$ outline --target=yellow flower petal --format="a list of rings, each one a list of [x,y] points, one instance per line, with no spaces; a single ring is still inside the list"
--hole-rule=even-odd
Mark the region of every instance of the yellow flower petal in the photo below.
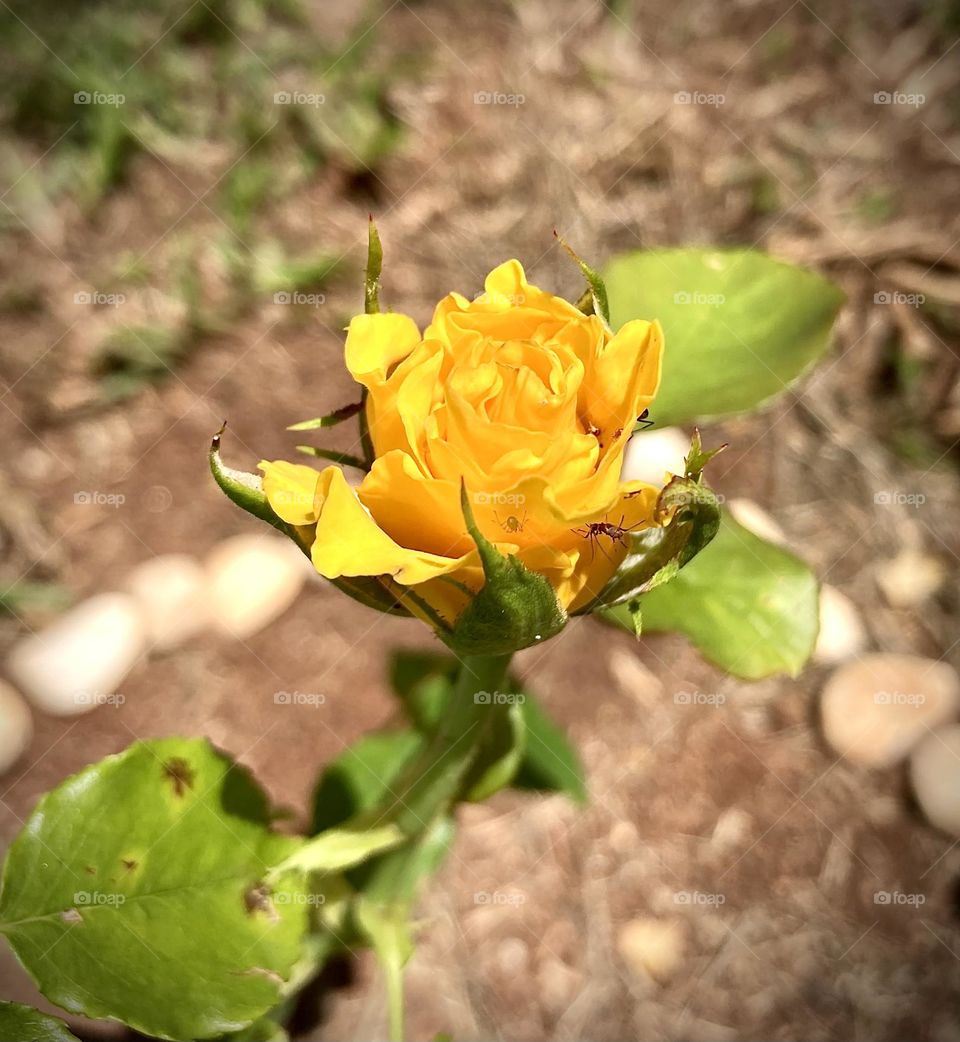
[[[354,379],[369,389],[381,383],[386,379],[390,369],[409,354],[421,340],[420,333],[412,319],[400,313],[360,314],[352,319],[348,328],[345,347],[345,363]]]
[[[369,512],[361,503],[355,490],[349,486],[338,467],[329,467],[321,473],[317,497],[319,517],[312,552],[313,563],[319,573],[328,578],[365,575],[388,575],[402,585],[415,585],[454,571],[464,565],[469,557],[452,558],[406,548],[398,544],[379,527]]]
[[[286,522],[298,526],[313,525],[318,519],[314,509],[317,487],[321,474],[313,467],[282,461],[261,461],[257,466],[263,473],[263,490],[273,510]]]

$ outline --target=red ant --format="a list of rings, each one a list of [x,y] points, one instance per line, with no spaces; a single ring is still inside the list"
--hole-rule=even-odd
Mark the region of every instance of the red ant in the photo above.
[[[601,536],[607,536],[612,542],[616,542],[628,549],[628,544],[624,538],[625,534],[640,526],[643,522],[638,522],[630,526],[624,526],[625,516],[621,516],[620,524],[615,525],[607,521],[586,523],[582,528],[571,529],[571,531],[589,541],[591,546],[591,562],[595,555],[596,546],[600,547],[602,553],[610,560],[609,555],[600,542]]]

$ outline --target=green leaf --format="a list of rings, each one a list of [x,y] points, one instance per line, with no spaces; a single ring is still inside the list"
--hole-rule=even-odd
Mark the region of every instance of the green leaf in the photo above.
[[[437,727],[447,706],[458,665],[456,658],[449,654],[424,652],[418,650],[400,649],[393,652],[390,665],[390,682],[394,691],[403,704],[405,712],[419,731],[428,734]]]
[[[792,554],[760,538],[726,516],[716,537],[701,555],[668,584],[640,597],[645,631],[677,631],[685,634],[710,661],[738,677],[755,680],[779,673],[798,674],[813,652],[818,630],[818,582],[808,566]],[[625,628],[632,628],[624,606],[604,614]]]
[[[338,828],[325,831],[312,838],[283,861],[266,872],[266,879],[271,882],[289,872],[337,872],[355,866],[373,856],[398,845],[404,841],[405,835],[396,825],[389,823],[362,829]]]
[[[394,782],[423,747],[424,737],[415,731],[406,729],[375,732],[363,737],[327,766],[320,778],[314,793],[311,831],[315,834],[331,829],[372,808],[389,793]]]
[[[526,748],[527,737],[520,702],[522,695],[506,692],[485,692],[495,718],[480,744],[477,755],[464,779],[462,799],[472,802],[481,802],[510,784],[520,768]],[[495,705],[494,700],[499,698],[510,701]]]
[[[31,1007],[17,1003],[0,1001],[0,1042],[77,1042],[76,1036],[72,1034],[61,1020],[42,1013]]]
[[[163,1038],[202,1039],[238,1030],[275,1007],[299,954],[306,923],[307,896],[292,876],[270,889],[262,883],[268,869],[290,855],[302,841],[270,832],[267,798],[248,774],[203,740],[171,739],[141,742],[82,771],[45,796],[9,850],[0,891],[0,928],[41,990],[53,1002],[73,1013],[119,1019],[143,1033]]]
[[[521,707],[526,736],[524,757],[519,769],[511,784],[515,787],[540,791],[562,791],[579,803],[586,803],[587,795],[582,764],[577,753],[565,734],[546,713],[535,698],[525,693]]]
[[[554,590],[545,577],[529,570],[514,556],[505,556],[481,533],[476,524],[465,486],[461,489],[461,504],[467,528],[477,547],[485,577],[485,584],[461,613],[452,630],[440,633],[441,639],[460,654],[474,656],[503,656],[538,643],[558,633],[566,623],[566,614],[559,604]]]
[[[665,249],[632,253],[610,261],[604,272],[615,330],[631,319],[658,319],[664,328],[665,342],[662,383],[649,413],[659,427],[688,423],[695,419],[735,414],[755,408],[781,392],[829,348],[831,329],[845,295],[837,287],[814,273],[776,260],[754,250]]]

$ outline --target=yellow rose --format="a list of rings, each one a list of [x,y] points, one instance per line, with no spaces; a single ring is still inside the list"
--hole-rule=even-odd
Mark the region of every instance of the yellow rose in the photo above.
[[[513,259],[491,271],[483,294],[471,301],[454,292],[441,301],[423,334],[409,317],[398,313],[360,314],[349,323],[345,349],[346,366],[365,390],[366,420],[376,459],[358,487],[352,488],[337,465],[322,470],[286,462],[261,462],[263,491],[276,514],[312,540],[311,555],[317,571],[328,579],[374,575],[413,613],[425,617],[436,614],[451,626],[484,581],[476,543],[470,536],[461,503],[462,484],[480,531],[499,551],[548,579],[563,610],[577,612],[597,595],[627,554],[627,535],[653,525],[658,489],[644,483],[619,481],[624,451],[636,421],[654,398],[660,378],[663,337],[658,322],[630,321],[614,335],[600,318],[528,283],[521,265]]]

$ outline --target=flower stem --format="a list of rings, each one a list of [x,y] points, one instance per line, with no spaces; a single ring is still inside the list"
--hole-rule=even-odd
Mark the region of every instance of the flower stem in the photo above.
[[[481,741],[507,707],[490,698],[478,698],[482,693],[491,694],[503,688],[511,656],[473,656],[463,659],[446,714],[420,755],[410,764],[384,805],[378,808],[377,819],[395,822],[404,833],[411,836],[423,832],[439,814],[447,811],[458,796],[460,787],[479,750]]]

